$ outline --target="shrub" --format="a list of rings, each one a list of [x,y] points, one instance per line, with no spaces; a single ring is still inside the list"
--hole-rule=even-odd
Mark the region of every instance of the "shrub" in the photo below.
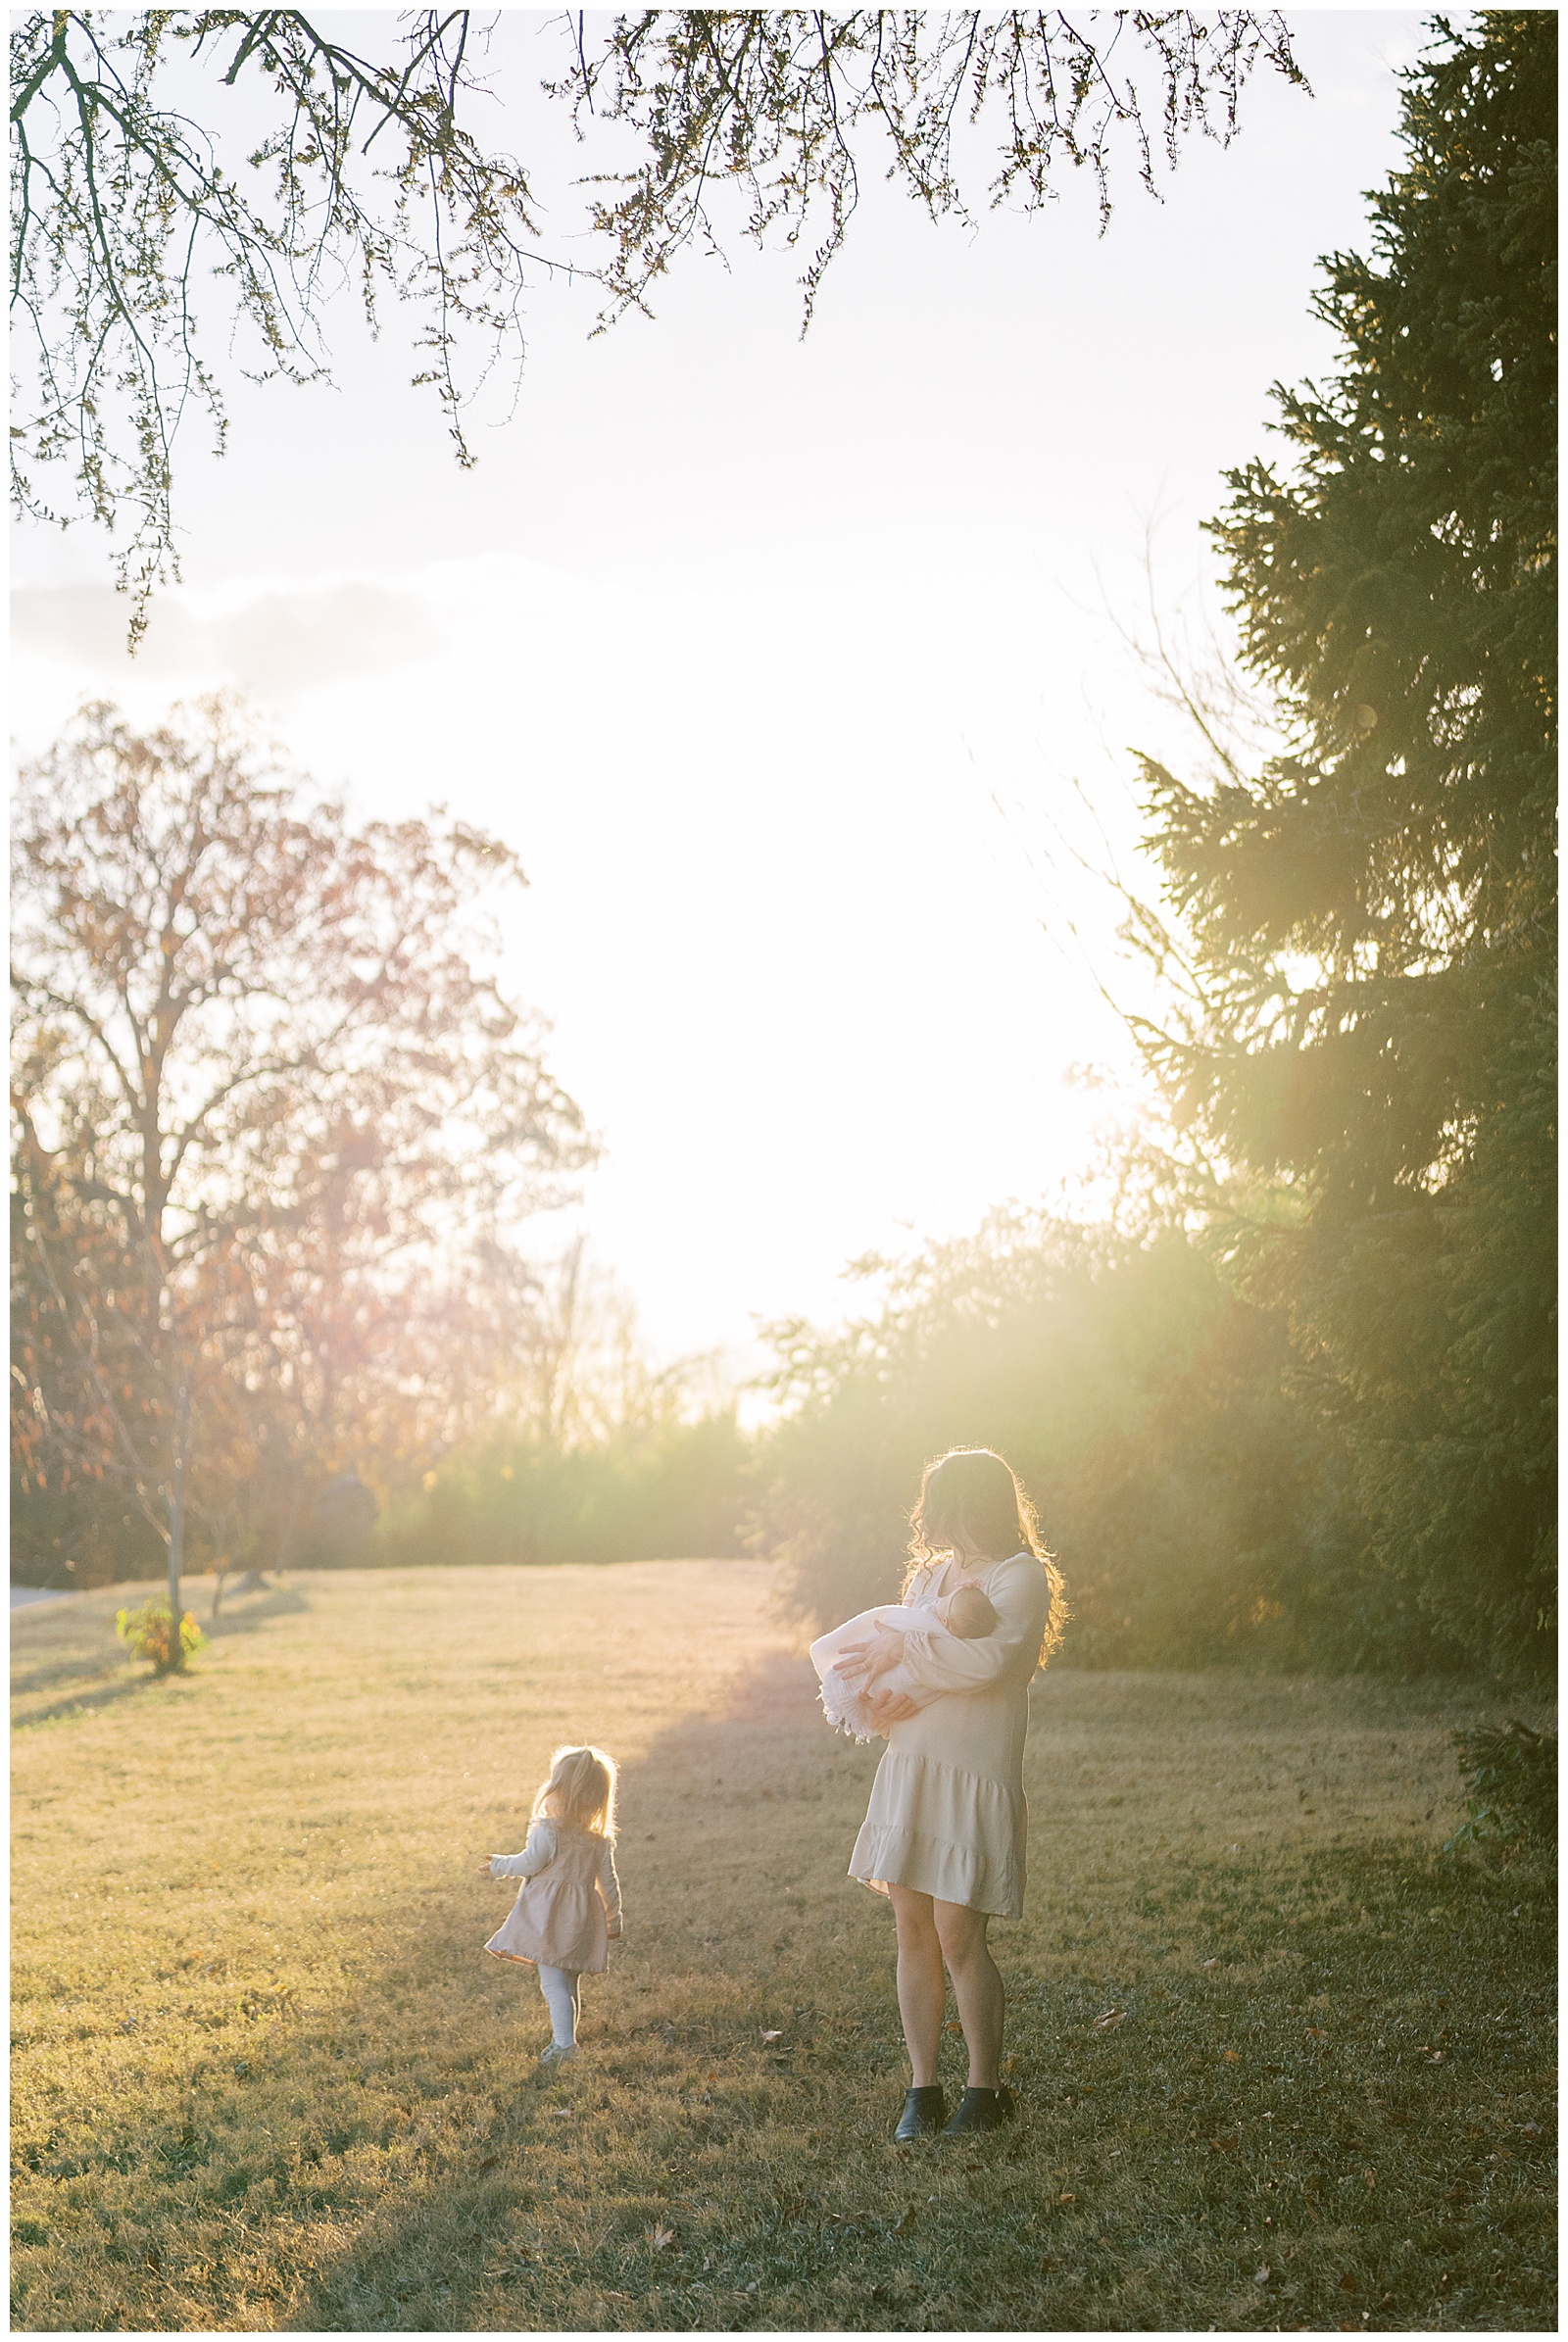
[[[1341,1451],[1302,1391],[1284,1318],[1238,1299],[1209,1256],[1179,1227],[1155,1225],[1135,1236],[1015,1208],[994,1214],[974,1237],[926,1246],[899,1264],[863,1263],[884,1289],[869,1313],[835,1331],[793,1322],[772,1329],[784,1413],[759,1443],[752,1543],[777,1561],[787,1598],[800,1616],[824,1623],[898,1592],[912,1499],[924,1461],[956,1443],[997,1446],[1024,1479],[1066,1578],[1073,1614],[1067,1649],[1074,1666],[1460,1669],[1464,1652],[1431,1633],[1406,1589],[1372,1561]]]
[[[1557,1834],[1557,1735],[1538,1732],[1514,1719],[1501,1726],[1455,1732],[1453,1739],[1469,1792],[1464,1823],[1444,1849],[1451,1853],[1461,1845],[1518,1838],[1554,1846]]]
[[[189,1610],[180,1619],[176,1650],[171,1632],[171,1611],[168,1602],[154,1599],[133,1610],[122,1608],[117,1613],[117,1634],[133,1657],[149,1659],[158,1675],[183,1671],[189,1658],[208,1641]]]

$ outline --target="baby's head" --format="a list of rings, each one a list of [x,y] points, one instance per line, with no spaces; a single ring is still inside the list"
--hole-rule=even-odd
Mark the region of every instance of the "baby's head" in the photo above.
[[[983,1638],[994,1632],[998,1624],[998,1614],[988,1598],[977,1586],[961,1586],[938,1604],[948,1631],[961,1639]]]
[[[533,1808],[536,1819],[540,1814],[595,1835],[613,1837],[616,1769],[612,1759],[593,1746],[570,1746],[556,1750],[549,1779],[538,1789]]]

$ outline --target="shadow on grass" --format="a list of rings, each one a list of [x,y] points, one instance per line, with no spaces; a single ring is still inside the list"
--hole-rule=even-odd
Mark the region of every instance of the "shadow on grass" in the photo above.
[[[1506,2232],[1515,2261],[1540,2244],[1522,2185],[1550,2143],[1523,2135],[1546,2083],[1534,2036],[1549,2015],[1550,1882],[1542,1864],[1439,1866],[1406,1839],[1203,1853],[1159,1870],[1137,1830],[1121,1874],[1093,1890],[1119,1910],[1120,1940],[1073,1953],[1062,1926],[1070,1880],[1038,1879],[1033,1923],[1002,1939],[1026,2120],[959,2160],[901,2157],[881,2135],[902,2083],[886,1911],[842,1876],[876,1757],[826,1732],[806,1662],[780,1656],[740,1678],[719,1710],[677,1718],[621,1777],[628,1940],[612,1976],[585,1983],[585,2057],[549,2081],[534,2061],[546,2029],[527,1972],[496,1968],[479,1950],[500,1907],[435,1877],[415,1883],[331,1997],[236,2061],[205,2062],[198,2110],[167,2100],[160,2121],[104,2150],[138,2199],[121,2224],[126,2297],[97,2322],[258,2324],[307,2331],[636,2328],[1136,2330],[1217,2323],[1247,2330],[1373,2313],[1377,2327],[1550,2327],[1540,2300],[1492,2292],[1492,2239]],[[1125,2023],[1099,2033],[1109,1959]],[[1394,2238],[1361,2251],[1339,2208]],[[172,2241],[184,2239],[202,2279],[176,2277]],[[1245,2245],[1267,2206],[1276,2243]],[[924,2294],[902,2291],[917,2259]]]
[[[16,1614],[12,1623],[12,1693],[14,1729],[21,1732],[75,1714],[90,1714],[125,1700],[167,1680],[149,1666],[132,1660],[118,1639],[113,1611],[87,1598],[64,1612],[41,1606]],[[246,1596],[242,1607],[214,1621],[198,1622],[209,1642],[253,1634],[279,1618],[311,1609],[309,1598],[292,1587],[272,1587],[262,1597]],[[138,1585],[124,1588],[116,1608],[133,1608],[161,1589]],[[37,1706],[27,1704],[52,1690],[58,1695]],[[28,1622],[20,1636],[17,1631],[18,1617]]]
[[[309,1597],[293,1586],[270,1586],[260,1593],[229,1594],[224,1597],[225,1606],[215,1616],[211,1612],[200,1621],[204,1635],[212,1641],[252,1633],[278,1618],[309,1611],[312,1607]]]
[[[164,1680],[150,1669],[120,1682],[93,1688],[84,1688],[15,1719],[12,1730],[21,1733],[69,1716],[92,1714],[146,1690]]]
[[[461,2119],[461,2132],[371,2195],[294,2155],[285,2220],[315,2214],[354,2231],[341,2251],[319,2252],[280,2314],[290,2330],[469,2330],[477,2326],[558,2327],[573,2284],[624,2295],[630,2261],[646,2260],[650,2215],[636,2176],[650,2150],[640,2122],[685,2151],[712,2138],[715,2115],[682,2107],[666,2076],[650,2084],[647,2074],[695,2055],[740,2067],[771,2090],[787,2080],[750,2017],[738,2026],[733,2004],[750,1972],[765,1972],[789,1939],[764,1904],[760,1929],[721,1944],[711,1911],[684,1888],[730,1854],[743,1868],[756,1846],[735,1845],[736,1807],[818,1806],[844,1752],[823,1730],[808,1663],[781,1656],[750,1671],[733,1685],[721,1710],[679,1718],[621,1775],[621,1867],[632,1918],[615,1977],[585,1979],[585,2056],[575,2069],[541,2074],[536,2053],[548,2030],[531,1973],[485,1961],[480,1946],[504,1907],[454,1894],[378,1932],[377,1957],[350,2007],[290,2023],[274,2053],[250,2062],[241,2085],[220,2076],[204,2082],[204,2129],[216,2135],[233,2124],[227,2100],[259,2106],[316,2098],[308,2130],[346,2149],[393,2149],[406,2128]],[[563,2155],[583,2121],[623,2130],[568,2224],[582,2230],[542,2257],[531,2237],[540,2207],[559,2218]],[[338,2083],[324,2107],[309,2077],[341,2076],[345,2063],[362,2066],[368,2085],[364,2118]],[[823,1878],[837,1885],[854,1832],[835,1815],[824,1829]],[[249,2218],[235,2171],[215,2168],[194,2190]],[[425,1990],[434,2004],[411,2032],[405,2007]],[[145,2162],[179,2151],[167,2140],[136,2149]],[[730,1978],[724,2007],[711,2005],[719,1966]],[[848,1784],[852,1809],[864,1801],[858,1779]],[[755,2302],[737,2323],[764,2322]],[[386,2113],[388,2088],[408,2115]]]
[[[399,2188],[290,2302],[290,2325],[316,2330],[514,2327],[1131,2330],[1214,2322],[1250,2329],[1328,2321],[1376,2302],[1378,2325],[1550,2328],[1542,2188],[1546,2142],[1522,2126],[1545,2108],[1552,1933],[1551,1878],[1541,1861],[1446,1867],[1398,1836],[1193,1854],[1147,1939],[1133,1926],[1148,1876],[1136,1853],[1108,1894],[1125,1912],[1111,1994],[1099,1948],[1084,1962],[1060,1949],[1058,1882],[1040,1881],[1033,1925],[1001,1936],[1024,2121],[960,2160],[901,2159],[882,2134],[903,2083],[886,1910],[844,1884],[845,1862],[878,1750],[852,1750],[824,1732],[807,1664],[777,1657],[737,1683],[722,1711],[680,1718],[625,1772],[621,1814],[631,1930],[618,2004],[600,2015],[601,1979],[585,1985],[587,2056],[550,2088],[534,2078],[531,2038],[504,2094],[464,2152]],[[927,2233],[923,2299],[910,2292],[886,2199],[913,2188],[901,2219]],[[1496,2292],[1491,2240],[1502,2228],[1515,2239],[1506,2302]],[[635,1875],[668,1844],[680,1869],[647,1890]],[[469,2025],[450,2074],[495,2062]],[[1128,2014],[1115,2030],[1095,2027],[1111,1996]],[[934,2206],[944,2185],[956,2197],[945,2240]],[[472,1944],[454,1931],[442,1955],[461,1965]],[[666,2220],[677,2240],[664,2259],[649,2241]],[[1345,2220],[1347,2167],[1358,2191]]]

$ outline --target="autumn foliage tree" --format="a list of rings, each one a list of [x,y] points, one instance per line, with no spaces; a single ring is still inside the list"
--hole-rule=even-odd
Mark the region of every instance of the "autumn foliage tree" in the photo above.
[[[358,825],[275,770],[233,707],[217,701],[145,736],[100,706],[24,776],[14,830],[15,1128],[13,1414],[24,1539],[142,1520],[169,1551],[172,1581],[189,1520],[207,1544],[273,1555],[304,1489],[368,1458],[384,1470],[451,1410],[472,1314],[473,1239],[503,1246],[591,1152],[577,1108],[546,1070],[537,1028],[503,993],[491,968],[484,901],[522,876],[509,848],[444,818]]]

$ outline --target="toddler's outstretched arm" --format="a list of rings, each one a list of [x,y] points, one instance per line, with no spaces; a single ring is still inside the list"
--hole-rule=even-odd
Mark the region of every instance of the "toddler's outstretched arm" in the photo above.
[[[523,1850],[514,1855],[492,1855],[485,1867],[492,1878],[530,1878],[542,1871],[555,1859],[559,1842],[556,1827],[546,1817],[542,1816],[532,1824]]]

